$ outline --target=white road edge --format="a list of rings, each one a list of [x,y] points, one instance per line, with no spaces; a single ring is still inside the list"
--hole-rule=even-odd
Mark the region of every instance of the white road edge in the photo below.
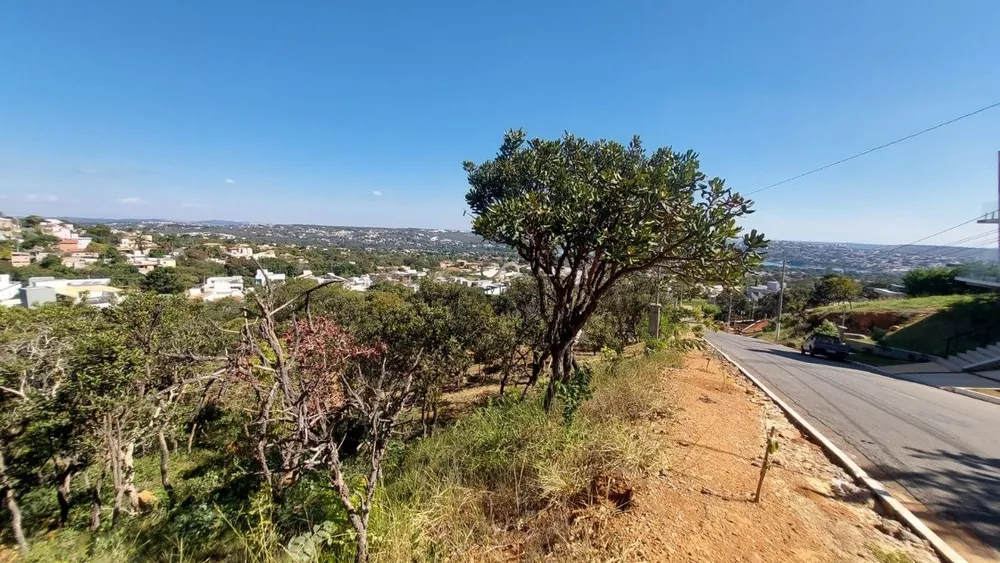
[[[967,561],[886,490],[880,482],[868,476],[866,472],[806,420],[774,393],[765,385],[713,343],[704,339],[711,347],[736,368],[783,410],[788,418],[808,436],[818,443],[832,460],[843,468],[854,478],[855,482],[869,489],[878,502],[889,512],[904,523],[920,537],[927,541],[942,560],[947,563],[967,563]]]

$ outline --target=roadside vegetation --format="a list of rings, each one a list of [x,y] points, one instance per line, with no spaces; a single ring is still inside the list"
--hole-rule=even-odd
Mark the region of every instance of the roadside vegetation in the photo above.
[[[299,279],[249,292],[245,300],[204,303],[173,295],[172,271],[107,310],[61,303],[30,309],[0,309],[0,491],[3,495],[0,542],[31,560],[405,561],[461,558],[511,543],[505,534],[522,534],[518,555],[543,556],[571,515],[603,498],[622,508],[629,502],[624,483],[648,465],[652,450],[632,422],[665,415],[670,408],[646,372],[679,362],[677,352],[699,345],[686,336],[706,312],[674,308],[662,315],[660,338],[639,343],[646,317],[643,311],[664,280],[690,285],[699,280],[733,281],[757,263],[766,240],[755,231],[744,235],[736,222],[751,211],[749,202],[700,171],[696,154],[662,148],[647,156],[637,137],[629,145],[571,137],[545,141],[510,132],[495,159],[467,166],[475,233],[516,250],[531,272],[498,297],[455,284],[425,283],[418,290],[378,283],[362,294]],[[450,396],[487,383],[491,399],[454,421],[445,412]],[[585,360],[576,353],[577,345],[599,353]],[[641,348],[637,360],[622,353]]]
[[[910,297],[881,299],[866,285],[839,274],[826,275],[816,280],[799,280],[786,289],[780,342],[777,338],[775,323],[771,322],[757,337],[797,349],[807,335],[827,323],[844,326],[848,335],[871,343],[912,352],[941,356],[958,353],[1000,341],[1000,302],[996,293],[971,287],[954,279],[963,271],[956,268],[929,268],[910,271],[900,281]],[[721,323],[728,319],[730,305],[736,318],[773,319],[777,312],[777,296],[767,295],[753,303],[742,293],[731,291],[718,296],[715,301],[719,309],[714,318]],[[870,354],[859,356],[873,365],[890,365],[900,362]]]

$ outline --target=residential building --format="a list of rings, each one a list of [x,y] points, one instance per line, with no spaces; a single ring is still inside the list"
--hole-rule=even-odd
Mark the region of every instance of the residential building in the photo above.
[[[20,305],[19,291],[22,285],[20,282],[12,281],[10,274],[0,274],[0,305],[5,306],[15,306]]]
[[[879,288],[873,288],[872,290],[878,298],[885,299],[901,299],[906,297],[905,293],[899,291],[895,291],[891,289]]]
[[[176,267],[176,259],[173,257],[149,258],[137,251],[130,254],[125,255],[128,261],[138,269],[141,274],[145,275],[157,267]]]
[[[261,286],[260,285],[281,283],[285,282],[287,276],[283,273],[273,273],[265,269],[258,269],[255,276],[255,284]]]
[[[11,252],[11,263],[12,267],[17,268],[26,266],[30,265],[31,261],[31,254],[27,252]]]
[[[265,250],[258,252],[252,254],[252,257],[256,259],[265,258],[276,258],[275,250]]]
[[[89,246],[93,239],[85,237],[79,237],[77,238],[63,238],[59,240],[58,245],[59,250],[65,253],[74,252],[80,250],[84,250]]]
[[[19,288],[19,305],[26,308],[33,308],[46,303],[54,303],[56,300],[56,290],[51,287],[34,287],[27,286]]]
[[[776,281],[769,281],[762,285],[758,285],[747,287],[747,297],[755,301],[756,301],[765,295],[771,294],[775,294],[781,291],[782,287],[780,282]]]
[[[238,246],[231,247],[227,249],[227,254],[234,257],[239,258],[249,258],[253,257],[254,253],[252,247],[247,245],[236,245]]]
[[[0,217],[0,232],[7,233],[18,233],[21,231],[19,223],[15,219],[7,217]]]
[[[101,308],[111,306],[122,289],[110,286],[111,278],[81,279],[59,279],[52,277],[33,277],[28,280],[28,288],[51,288],[57,297],[65,298],[77,303],[84,302]],[[44,291],[37,295],[45,295]]]
[[[96,264],[100,261],[98,253],[94,252],[74,252],[69,255],[62,258],[62,266],[73,269],[84,269],[92,266]]]
[[[44,219],[39,225],[39,231],[43,234],[50,235],[60,239],[66,239],[77,238],[80,236],[74,230],[74,226],[57,219]]]
[[[370,275],[364,274],[365,275],[348,278],[344,285],[345,288],[352,291],[366,291],[372,285],[373,281]]]
[[[231,298],[240,300],[245,296],[244,291],[244,281],[242,277],[238,276],[230,276],[226,277],[209,277],[202,286],[190,289],[188,293],[189,297],[193,299],[199,299],[207,301],[214,301],[220,299]]]
[[[314,281],[318,284],[337,283],[345,283],[349,280],[332,273],[321,274],[319,275],[314,275],[311,270],[304,270],[302,274],[296,277],[296,279],[310,279]]]

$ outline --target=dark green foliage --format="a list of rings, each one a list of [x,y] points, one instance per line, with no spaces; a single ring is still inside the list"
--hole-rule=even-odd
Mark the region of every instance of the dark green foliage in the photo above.
[[[822,323],[816,327],[813,331],[816,334],[831,336],[837,338],[841,335],[839,330],[835,324],[828,320],[824,319]]]
[[[878,327],[872,328],[871,336],[874,341],[880,343],[884,340],[888,333],[886,329]]]
[[[583,366],[574,370],[573,375],[565,382],[556,383],[556,395],[562,403],[562,410],[563,422],[566,426],[570,426],[583,402],[591,398],[593,394],[591,383],[593,376],[593,369],[589,366]]]
[[[23,232],[23,240],[20,245],[21,250],[27,250],[51,247],[59,242],[56,236],[42,234],[33,230]]]
[[[938,268],[926,268],[910,270],[903,278],[903,284],[906,289],[906,293],[910,296],[916,297],[938,295],[949,295],[967,292],[968,286],[955,280],[956,270],[952,268],[942,267]]]
[[[111,245],[112,246],[118,245],[122,237],[112,232],[111,228],[106,225],[100,223],[88,227],[84,230],[85,236],[92,238],[94,243]]]
[[[626,277],[655,268],[675,281],[691,283],[741,278],[749,266],[760,261],[755,251],[767,245],[763,235],[753,232],[743,235],[737,219],[751,213],[751,202],[726,188],[723,180],[702,174],[697,155],[692,151],[681,153],[665,147],[647,155],[637,136],[627,146],[611,141],[590,142],[569,134],[556,140],[527,139],[523,131],[508,131],[496,157],[480,164],[465,162],[470,189],[465,198],[473,214],[473,231],[487,239],[511,247],[528,264],[538,283],[540,311],[547,324],[546,354],[552,357],[552,372],[545,405],[551,404],[555,383],[572,377],[573,350],[571,345],[609,291]]]
[[[145,276],[140,285],[144,290],[162,294],[174,294],[181,293],[194,286],[198,280],[180,272],[176,268],[166,267],[156,267]]]
[[[824,305],[842,302],[846,301],[851,302],[859,297],[862,292],[862,284],[850,277],[838,274],[833,274],[822,277],[816,284],[813,294],[812,302],[817,305]]]

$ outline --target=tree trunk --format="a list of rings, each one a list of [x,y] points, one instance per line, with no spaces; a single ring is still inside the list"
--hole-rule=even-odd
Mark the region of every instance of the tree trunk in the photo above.
[[[63,526],[67,522],[70,508],[70,499],[71,483],[74,472],[73,467],[66,467],[60,473],[58,477],[57,494],[57,499],[59,504],[60,510],[58,526]]]
[[[552,375],[546,389],[545,399],[543,405],[547,413],[550,409],[556,393],[557,385],[568,382],[573,372],[573,367],[575,362],[572,343],[561,347],[557,346],[553,348],[552,355]]]
[[[369,559],[367,533],[367,529],[364,527],[356,527],[356,548],[355,563],[367,563]]]
[[[87,481],[87,487],[89,491],[91,500],[91,514],[89,527],[90,531],[95,532],[99,529],[101,521],[102,504],[101,499],[101,489],[105,474],[103,470],[102,473],[95,483],[91,484],[86,473],[84,474]]]
[[[536,351],[533,351],[532,373],[521,394],[519,400],[523,401],[529,388],[536,383],[539,376],[549,355],[547,351],[539,355]]]
[[[115,492],[114,504],[112,516],[112,526],[116,525],[120,518],[124,499],[128,497],[130,508],[134,511],[138,506],[138,495],[134,485],[134,442],[130,442],[124,447],[119,447],[116,441],[111,451],[112,461],[112,469]]]
[[[128,497],[130,506],[134,510],[138,509],[139,502],[138,497],[138,492],[134,483],[135,474],[134,461],[134,457],[135,441],[130,441],[124,449],[122,453],[123,483],[124,492]]]
[[[186,451],[187,449],[187,454],[190,454],[192,450],[192,447],[195,435],[198,425],[197,423],[193,423],[187,442]]]
[[[509,367],[505,365],[502,371],[502,375],[499,392],[500,397],[503,397],[508,379],[511,371]]]
[[[170,453],[162,427],[157,434],[160,453],[160,471],[162,484],[167,494],[169,504],[172,506],[174,502],[174,490],[169,475],[169,459]]]
[[[27,556],[28,552],[28,544],[23,533],[21,512],[15,498],[13,488],[8,481],[4,456],[2,450],[0,450],[0,491],[4,500],[5,505],[10,514],[12,532],[20,550],[23,556]]]
[[[543,405],[545,411],[549,412],[555,397],[557,385],[565,380],[565,363],[564,358],[566,353],[566,349],[555,345],[551,350],[552,364],[551,369],[552,373],[546,389]]]

